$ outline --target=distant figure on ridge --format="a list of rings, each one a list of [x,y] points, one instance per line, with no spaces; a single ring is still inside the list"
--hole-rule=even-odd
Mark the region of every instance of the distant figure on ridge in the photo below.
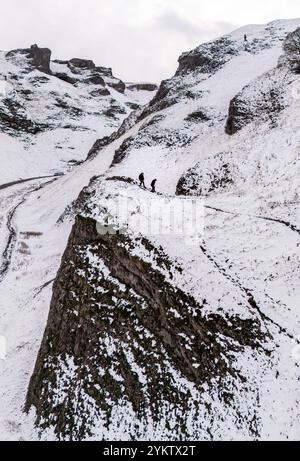
[[[144,173],[142,173],[139,175],[140,187],[146,188],[144,181]]]
[[[245,33],[244,38],[244,42],[247,42],[248,41],[247,36]]]
[[[154,179],[151,183],[151,192],[155,193],[156,192],[156,188],[155,188],[157,180],[158,179]]]

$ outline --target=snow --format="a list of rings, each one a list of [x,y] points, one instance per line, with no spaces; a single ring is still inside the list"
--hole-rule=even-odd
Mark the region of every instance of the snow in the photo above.
[[[37,70],[33,70],[28,73],[22,71],[26,62],[24,55],[18,55],[13,61],[6,58],[4,52],[0,52],[0,79],[6,77],[3,94],[0,94],[0,107],[7,100],[14,104],[20,104],[19,112],[36,124],[44,124],[48,125],[47,129],[35,135],[29,135],[18,133],[0,134],[2,152],[5,168],[0,170],[0,185],[10,181],[14,181],[18,177],[26,177],[40,176],[70,170],[73,162],[85,160],[88,152],[96,140],[112,134],[130,113],[129,103],[137,103],[141,105],[148,103],[154,92],[136,91],[127,91],[124,95],[109,87],[110,94],[106,96],[92,96],[93,91],[100,89],[98,85],[84,83],[87,71],[83,70],[75,76],[80,82],[75,86],[52,75],[46,75]],[[64,72],[70,76],[74,76],[66,65],[51,62],[51,72]],[[105,112],[113,106],[117,109],[113,116],[107,116]],[[26,175],[29,170],[32,174]]]
[[[0,285],[1,310],[0,315],[0,334],[6,338],[8,346],[8,357],[6,361],[0,360],[1,376],[5,377],[0,382],[0,403],[1,407],[0,432],[5,439],[13,440],[25,437],[29,439],[38,437],[32,426],[33,419],[27,419],[22,412],[26,391],[41,341],[48,314],[51,297],[51,283],[39,292],[42,286],[55,278],[62,254],[65,249],[72,222],[66,222],[59,226],[56,223],[66,208],[78,195],[84,186],[88,185],[90,179],[96,172],[100,174],[105,172],[111,164],[115,150],[122,142],[124,138],[120,138],[92,161],[75,168],[68,175],[59,178],[42,189],[32,192],[37,187],[45,181],[37,181],[25,187],[16,186],[1,191],[1,211],[3,218],[1,225],[5,228],[6,220],[10,210],[29,192],[27,199],[14,219],[14,223],[17,233],[18,243],[22,241],[22,232],[35,232],[41,235],[28,241],[30,256],[20,255],[17,244],[10,263],[10,269],[7,275]],[[24,422],[24,427],[18,427],[18,432],[11,432],[9,428],[9,421],[14,421],[14,415],[18,415],[17,421]],[[7,240],[7,230],[1,233],[0,248],[4,248]],[[138,131],[138,126],[132,130],[132,135]]]
[[[249,392],[242,387],[233,390],[242,415],[254,414],[260,422],[259,432],[262,439],[297,440],[299,433],[299,362],[293,354],[300,325],[298,302],[299,285],[299,234],[286,225],[265,218],[285,220],[300,228],[299,185],[299,101],[292,96],[297,93],[298,81],[292,82],[289,88],[287,108],[281,113],[277,127],[271,130],[267,124],[253,124],[231,138],[223,132],[230,100],[245,87],[276,66],[281,50],[282,36],[300,26],[300,20],[275,22],[268,26],[247,26],[230,35],[238,42],[246,32],[249,41],[256,39],[270,40],[269,30],[276,30],[279,36],[270,47],[250,54],[242,50],[213,75],[194,80],[192,75],[186,76],[187,82],[204,95],[196,100],[183,100],[163,111],[164,119],[160,121],[157,130],[172,135],[178,131],[193,137],[186,147],[171,147],[160,145],[134,147],[122,163],[110,168],[116,150],[128,136],[143,140],[143,129],[152,116],[140,122],[103,150],[91,161],[72,167],[66,163],[72,159],[83,160],[95,140],[109,134],[117,128],[126,115],[113,122],[103,122],[102,117],[86,115],[80,122],[76,121],[77,131],[68,131],[59,126],[38,135],[32,140],[0,133],[2,168],[0,174],[0,183],[64,171],[66,176],[49,179],[42,179],[0,190],[0,250],[2,255],[9,239],[8,216],[19,203],[10,223],[16,231],[16,242],[13,248],[8,270],[0,280],[0,334],[6,338],[8,347],[6,360],[0,359],[0,437],[6,440],[37,439],[38,435],[33,425],[34,411],[27,416],[22,411],[27,388],[45,327],[50,304],[52,282],[56,275],[72,224],[68,219],[59,224],[58,220],[93,175],[137,177],[143,169],[147,186],[152,178],[158,177],[158,188],[163,197],[173,197],[179,178],[199,161],[201,168],[215,164],[214,156],[222,151],[238,167],[239,180],[228,190],[214,193],[205,198],[205,230],[201,247],[188,245],[182,235],[148,236],[155,246],[161,245],[172,262],[184,269],[183,275],[174,269],[171,274],[157,266],[169,283],[191,294],[201,303],[205,298],[203,313],[208,316],[212,309],[222,316],[235,315],[245,319],[263,315],[270,319],[265,323],[273,338],[264,347],[271,351],[271,359],[249,348],[235,355],[236,366],[247,376]],[[246,426],[236,430],[235,412],[223,408],[216,392],[211,393],[211,386],[201,391],[173,368],[170,360],[170,372],[178,384],[192,395],[190,403],[189,430],[199,438],[217,440],[250,439]],[[143,427],[126,400],[112,407],[113,428],[104,430],[101,419],[97,420],[92,399],[86,402],[91,411],[91,422],[95,418],[93,439],[129,440],[138,425],[141,439],[172,439],[172,431],[166,432],[164,418],[157,426],[150,418]],[[45,107],[53,103],[44,97],[53,91],[61,95],[65,93],[79,108],[84,101],[84,111],[96,110],[95,104],[89,99],[85,88],[76,88],[51,76],[49,81],[36,91],[34,104],[27,107],[29,113],[42,119],[60,118],[53,109],[45,112]],[[153,194],[133,185],[102,181],[97,188],[95,199],[97,203],[109,195],[116,196],[124,189],[137,202],[154,200]],[[214,120],[213,124],[187,126],[184,118],[200,108],[204,107]],[[148,92],[133,95],[127,90],[123,96],[110,88],[111,95],[124,105],[126,101],[145,103],[149,97]],[[61,380],[71,380],[74,366],[71,357],[61,363]],[[144,386],[147,380],[142,370],[138,368],[129,352],[125,350],[129,362]],[[0,72],[16,72],[16,67],[0,54]],[[131,253],[153,263],[153,257],[137,244]],[[250,308],[244,289],[250,290],[259,306],[261,314]],[[108,277],[106,266],[89,253],[91,267],[95,265]],[[201,402],[202,417],[195,422],[194,401]],[[108,336],[104,346],[107,353],[113,354],[116,346]],[[30,79],[39,72],[24,77],[24,88],[32,88]],[[205,409],[205,401],[212,403],[213,422]],[[180,319],[180,308],[175,305],[172,314]],[[49,431],[42,438],[52,440],[55,436]],[[167,419],[176,409],[167,408],[165,412]],[[261,177],[257,176],[257,161],[261,163]],[[61,71],[64,66],[52,63],[53,69]],[[122,380],[112,368],[110,372],[116,380]],[[22,242],[27,244],[26,254],[22,253]],[[64,388],[56,390],[62,400]],[[36,233],[25,240],[25,232]],[[79,126],[86,126],[87,131],[78,131]],[[259,393],[259,406],[256,400]]]

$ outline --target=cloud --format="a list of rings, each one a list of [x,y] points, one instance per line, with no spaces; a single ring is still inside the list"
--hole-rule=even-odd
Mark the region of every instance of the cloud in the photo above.
[[[165,31],[177,34],[181,34],[188,38],[193,39],[200,35],[200,27],[194,24],[190,21],[180,16],[173,10],[169,10],[162,15],[156,18],[156,27],[160,28]]]
[[[170,33],[184,36],[186,42],[197,41],[195,46],[199,45],[202,39],[206,40],[214,37],[220,33],[222,34],[234,30],[239,24],[222,21],[213,21],[209,22],[201,21],[192,21],[178,14],[175,10],[169,9],[168,11],[156,18],[156,25],[167,33]]]
[[[288,16],[293,17],[299,14],[299,0],[290,0],[284,3],[278,0],[254,0],[241,4],[240,0],[214,0],[210,2],[201,2],[197,0],[109,0],[47,0],[12,0],[1,3],[0,18],[0,49],[9,49],[28,46],[34,43],[51,48],[55,58],[85,57],[94,60],[97,64],[112,67],[116,75],[126,80],[136,81],[141,80],[159,81],[172,75],[176,69],[178,56],[183,52],[192,49],[201,43],[228,32],[247,23],[264,22]]]

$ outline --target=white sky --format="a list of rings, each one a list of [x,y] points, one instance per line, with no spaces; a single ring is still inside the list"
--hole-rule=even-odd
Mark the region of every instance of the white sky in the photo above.
[[[92,59],[99,65],[112,67],[115,75],[127,81],[159,81],[172,75],[176,69],[178,56],[184,51],[194,48],[202,42],[228,32],[240,26],[252,23],[263,23],[278,19],[300,17],[300,4],[299,0],[172,0],[9,0],[1,1],[0,17],[0,49],[5,50],[21,47],[27,47],[34,43],[52,48],[53,58],[64,58],[80,57]]]

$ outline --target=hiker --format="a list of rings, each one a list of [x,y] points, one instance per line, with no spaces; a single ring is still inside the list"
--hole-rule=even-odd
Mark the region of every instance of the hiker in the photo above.
[[[146,188],[144,181],[144,173],[142,173],[139,175],[139,179],[140,183],[139,186],[145,188]]]
[[[245,33],[244,38],[244,42],[247,42],[248,41],[247,36]]]
[[[158,179],[154,179],[151,183],[151,192],[156,193],[156,189],[155,188],[157,180]]]

